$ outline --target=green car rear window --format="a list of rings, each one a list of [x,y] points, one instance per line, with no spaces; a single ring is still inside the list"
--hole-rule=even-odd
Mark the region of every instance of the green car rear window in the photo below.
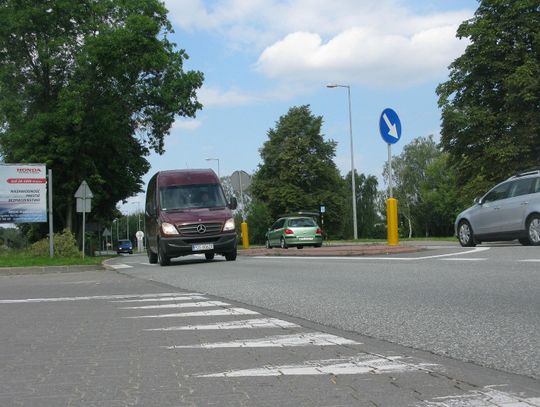
[[[288,223],[290,227],[313,227],[317,226],[316,222],[313,219],[309,218],[299,218],[297,219],[290,219]]]

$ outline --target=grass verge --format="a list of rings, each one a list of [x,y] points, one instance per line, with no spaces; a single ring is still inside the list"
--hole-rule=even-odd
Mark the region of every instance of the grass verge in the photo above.
[[[33,256],[26,252],[8,252],[0,254],[0,267],[36,267],[59,266],[84,265],[98,265],[112,256],[106,257],[89,257],[85,256],[85,258],[79,257],[56,257],[52,258],[43,256]]]

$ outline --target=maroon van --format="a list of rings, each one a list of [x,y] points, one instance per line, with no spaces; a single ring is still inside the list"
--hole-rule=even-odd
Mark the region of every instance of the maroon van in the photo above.
[[[149,182],[146,195],[145,217],[147,254],[151,264],[158,263],[163,266],[170,264],[170,258],[199,253],[204,253],[207,260],[213,259],[215,254],[224,255],[227,261],[234,261],[237,256],[237,238],[232,210],[237,208],[237,201],[235,197],[227,201],[218,177],[212,169],[191,169],[162,171],[155,174]]]

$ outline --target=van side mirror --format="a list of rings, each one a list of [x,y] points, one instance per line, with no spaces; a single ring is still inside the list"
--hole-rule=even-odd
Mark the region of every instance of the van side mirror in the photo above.
[[[229,205],[229,208],[233,210],[237,208],[238,205],[236,197],[232,196],[234,197],[231,197]]]
[[[475,197],[473,201],[475,204],[482,205],[483,203],[482,199],[478,197]]]

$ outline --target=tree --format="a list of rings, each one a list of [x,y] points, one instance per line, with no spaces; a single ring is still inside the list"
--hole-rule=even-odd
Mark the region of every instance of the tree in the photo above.
[[[359,237],[366,238],[372,238],[377,236],[376,225],[381,221],[378,215],[377,203],[378,183],[377,178],[371,174],[367,176],[363,174],[358,175],[355,170],[356,205],[357,211],[357,225]],[[345,178],[343,186],[344,190],[345,200],[343,220],[344,220],[343,229],[343,237],[349,237],[353,236],[352,221],[351,184],[351,172],[349,171]]]
[[[430,136],[426,138],[418,137],[405,146],[402,153],[398,156],[392,158],[392,177],[394,188],[393,194],[399,203],[399,215],[403,217],[407,225],[408,233],[409,238],[413,236],[415,229],[419,229],[418,224],[422,224],[427,220],[422,205],[422,185],[426,178],[426,173],[429,166],[441,153],[438,149],[433,137]],[[384,172],[384,177],[388,179],[388,164],[385,164]]]
[[[438,87],[439,105],[442,109],[441,143],[444,150],[450,154],[450,164],[457,170],[459,186],[463,186],[468,199],[483,192],[495,183],[523,169],[538,166],[540,154],[540,8],[538,0],[481,0],[474,17],[462,23],[457,32],[458,38],[468,38],[470,42],[464,53],[451,64],[449,80]]]
[[[142,176],[150,169],[146,158],[152,149],[161,154],[164,150],[164,139],[177,115],[193,117],[201,105],[196,98],[196,90],[202,85],[203,75],[199,71],[183,71],[183,61],[189,57],[183,50],[175,51],[175,45],[166,38],[171,29],[166,10],[160,0],[143,0],[63,1],[37,2],[26,0],[3,0],[0,13],[0,152],[6,162],[43,163],[53,170],[55,221],[55,230],[62,230],[73,223],[74,193],[82,180],[86,180],[94,193],[91,218],[113,219],[116,203],[142,191]]]
[[[326,205],[325,222],[326,232],[332,234],[337,233],[341,224],[343,198],[341,185],[342,179],[334,162],[336,144],[333,140],[325,141],[321,133],[322,117],[313,115],[308,105],[290,108],[288,113],[280,118],[273,129],[268,130],[268,139],[260,150],[262,162],[253,177],[251,189],[254,198],[267,205],[273,218],[285,213],[303,210],[318,211],[320,203]]]

